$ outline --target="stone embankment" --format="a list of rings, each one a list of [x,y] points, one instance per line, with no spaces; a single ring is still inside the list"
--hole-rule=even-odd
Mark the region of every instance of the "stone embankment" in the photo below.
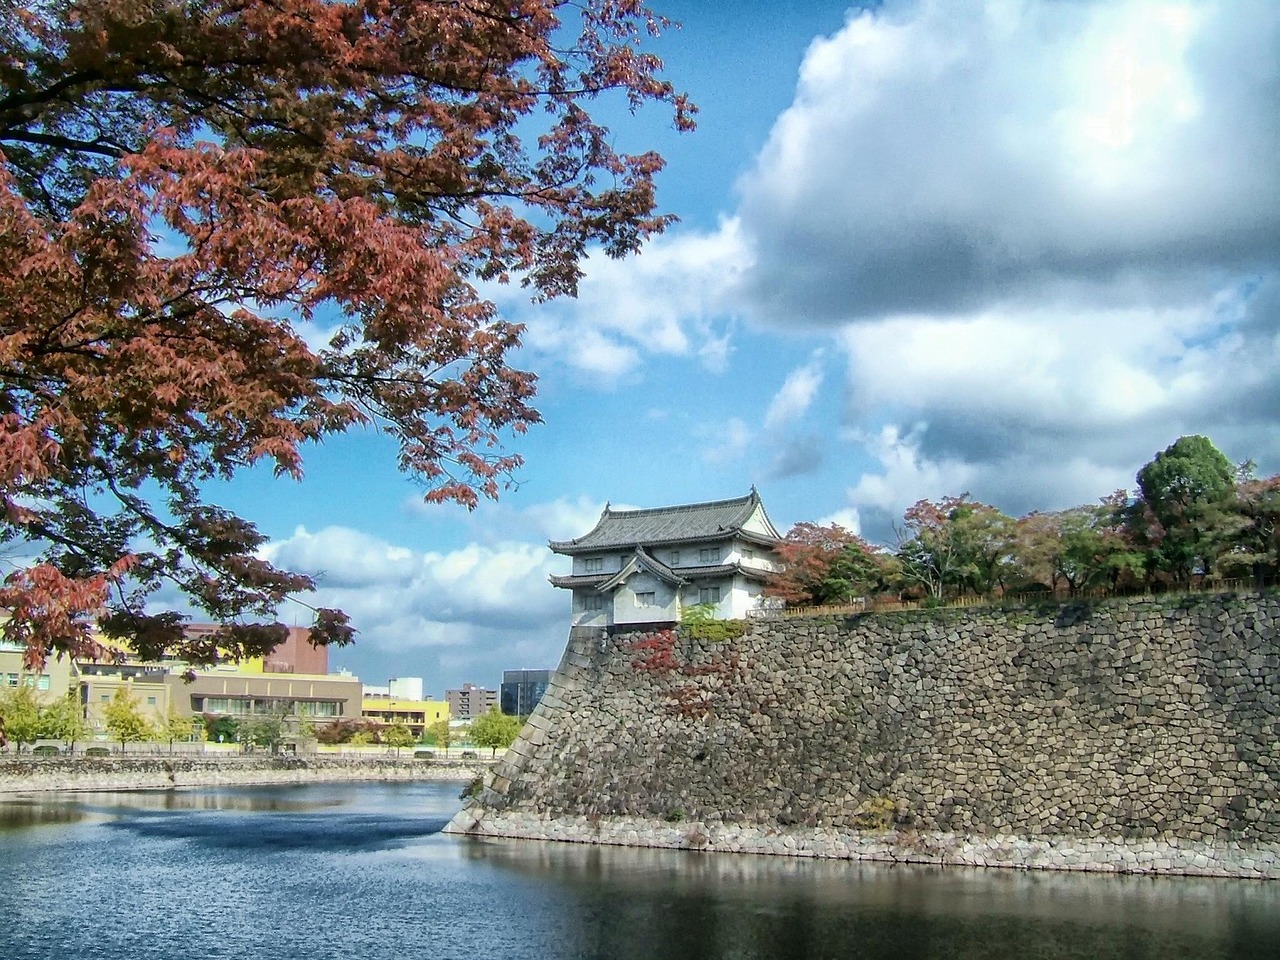
[[[1280,599],[1267,595],[1118,600],[1030,609],[948,610],[748,623],[742,637],[713,642],[683,630],[615,635],[575,631],[550,689],[514,747],[487,778],[481,797],[455,817],[451,831],[487,835],[826,857],[1037,868],[1280,878]]]
[[[12,757],[0,758],[0,794],[161,789],[229,785],[299,784],[335,781],[386,781],[465,780],[474,778],[490,765],[485,761],[451,761],[388,757],[261,756],[139,757],[118,756],[107,758],[44,758]]]

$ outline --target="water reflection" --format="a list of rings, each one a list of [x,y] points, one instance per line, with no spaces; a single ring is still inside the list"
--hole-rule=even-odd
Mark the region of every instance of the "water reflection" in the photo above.
[[[14,830],[52,824],[68,824],[83,820],[86,816],[85,811],[69,804],[55,800],[49,801],[23,799],[0,802],[0,830]]]
[[[573,889],[583,901],[607,899],[619,922],[594,928],[595,955],[621,957],[681,956],[695,959],[842,956],[916,958],[953,957],[1020,958],[1038,956],[1070,958],[1273,957],[1280,946],[1280,892],[1271,884],[1247,881],[1068,874],[873,864],[610,848],[563,844],[532,844],[501,840],[469,843],[467,857]],[[645,931],[641,942],[626,931]]]
[[[1280,943],[1280,884],[945,869],[453,838],[438,832],[457,807],[457,784],[367,784],[40,797],[0,803],[0,823],[9,817],[17,827],[0,833],[0,884],[7,910],[0,924],[0,959],[93,958],[97,960],[169,960],[174,956],[300,960],[342,956],[373,960],[456,957],[556,960],[743,960],[1003,958],[1272,960]]]

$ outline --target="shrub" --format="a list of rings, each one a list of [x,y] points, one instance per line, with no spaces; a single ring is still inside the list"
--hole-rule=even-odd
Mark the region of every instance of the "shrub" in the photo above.
[[[91,758],[102,758],[110,756],[110,751],[108,748],[95,746],[87,748],[84,752],[84,756]]]
[[[881,832],[889,830],[892,826],[896,817],[897,807],[896,802],[888,797],[878,796],[870,798],[859,805],[853,816],[853,825],[855,829],[867,832]]]
[[[33,756],[56,756],[61,754],[61,750],[57,747],[52,745],[42,745],[34,747],[33,751]]]
[[[413,755],[415,759],[433,760],[435,757],[434,751],[428,750],[416,750]]]
[[[695,640],[717,643],[742,636],[745,631],[745,624],[739,620],[720,620],[715,618],[713,604],[698,604],[683,610],[679,630],[681,634]]]

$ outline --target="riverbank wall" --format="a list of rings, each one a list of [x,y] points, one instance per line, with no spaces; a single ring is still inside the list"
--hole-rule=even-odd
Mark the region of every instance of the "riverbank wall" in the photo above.
[[[486,778],[485,789],[448,827],[453,833],[802,856],[1025,868],[1280,878],[1280,600],[1270,594],[1140,598],[1012,609],[991,608],[747,622],[740,637],[712,638],[688,629],[629,633],[575,630],[550,688],[513,747]]]
[[[322,782],[371,781],[473,780],[490,765],[487,761],[448,761],[393,757],[249,756],[139,757],[0,757],[0,795],[34,793],[169,789],[204,786],[294,784]]]

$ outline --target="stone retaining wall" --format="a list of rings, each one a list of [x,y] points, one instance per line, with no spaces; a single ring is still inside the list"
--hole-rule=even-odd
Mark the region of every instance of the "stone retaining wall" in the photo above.
[[[515,746],[494,770],[479,801],[454,819],[454,832],[804,855],[1037,867],[1280,877],[1280,645],[1276,597],[1232,596],[1127,600],[1026,609],[950,610],[750,623],[742,637],[717,643],[670,631],[602,637],[599,631],[575,631],[552,685]]]
[[[487,767],[487,763],[396,758],[207,756],[191,757],[32,758],[28,757],[0,758],[0,794],[48,792],[160,789],[217,785],[292,784],[331,781],[459,780],[474,778]]]

